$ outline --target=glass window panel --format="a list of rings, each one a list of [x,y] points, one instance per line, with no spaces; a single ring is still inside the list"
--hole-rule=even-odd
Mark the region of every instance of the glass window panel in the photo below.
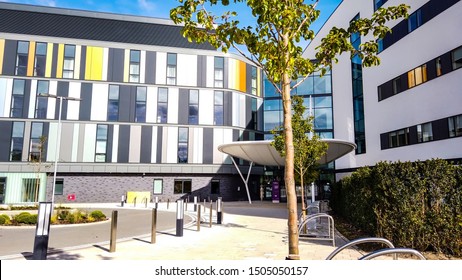
[[[47,81],[39,81],[38,83],[37,90],[37,94],[39,95],[44,94],[48,94],[49,86],[49,82]]]
[[[189,105],[189,112],[188,123],[191,124],[198,124],[198,112],[199,108],[198,105]]]
[[[55,195],[63,195],[64,183],[64,179],[56,179],[55,186]]]
[[[153,183],[153,194],[162,194],[163,192],[163,180],[159,179],[155,179]]]
[[[137,87],[137,101],[146,101],[146,87]]]
[[[329,107],[329,109],[315,109],[315,116],[314,125],[316,129],[332,129],[332,111]]]
[[[167,102],[168,100],[168,89],[164,88],[159,88],[158,91],[158,102]]]
[[[190,90],[189,93],[189,103],[192,104],[198,104],[199,100],[199,94],[198,90]]]
[[[19,41],[18,44],[18,53],[24,54],[28,54],[29,48],[29,42]]]
[[[97,141],[96,144],[96,153],[99,154],[105,154],[106,152],[106,141]]]
[[[140,51],[135,50],[131,50],[130,53],[130,62],[138,62],[139,64],[140,60]]]
[[[114,100],[118,100],[119,98],[119,86],[114,85],[110,85],[109,88],[109,99]]]
[[[222,57],[215,57],[214,62],[214,67],[217,68],[224,68],[224,58]]]
[[[177,56],[176,54],[168,53],[167,56],[167,64],[170,65],[176,65],[177,63]]]
[[[13,83],[13,95],[22,95],[24,94],[25,86],[25,80],[19,80],[15,79]]]
[[[324,96],[326,97],[315,97],[314,100],[315,105],[314,103],[315,108],[328,108],[332,107],[332,97],[328,96]]]
[[[265,77],[264,80],[264,96],[267,97],[273,97],[280,96],[277,90],[271,82]]]
[[[411,88],[415,86],[415,75],[414,70],[412,70],[408,72],[408,87]]]
[[[145,122],[146,116],[146,103],[137,103],[136,106],[136,112],[135,121],[138,122]]]
[[[282,112],[280,111],[265,111],[264,114],[264,130],[266,131],[270,131],[276,128],[282,124]]]
[[[107,140],[108,125],[98,125],[97,128],[97,140]]]
[[[179,128],[179,134],[178,138],[180,142],[187,142],[188,140],[188,128]]]
[[[139,75],[140,72],[139,71],[140,67],[139,64],[131,64],[130,67],[130,74],[133,75]]]
[[[32,123],[31,136],[33,138],[40,138],[42,135],[43,127],[43,123]]]
[[[36,55],[46,55],[47,49],[47,44],[45,43],[37,43],[36,46]]]
[[[106,155],[104,154],[99,154],[95,155],[95,162],[106,162]]]
[[[192,182],[189,180],[185,181],[183,183],[183,192],[186,193],[190,193],[192,190]]]
[[[214,125],[223,125],[224,120],[223,115],[223,106],[219,105],[216,105],[214,108]]]
[[[311,75],[305,79],[297,88],[297,93],[303,95],[309,95],[313,94],[314,90],[314,77],[315,76]]]
[[[281,100],[264,100],[264,110],[266,111],[270,110],[271,111],[276,110],[280,110],[281,106]]]
[[[14,122],[13,124],[13,128],[12,137],[18,137],[22,138],[23,137],[24,127],[24,122]]]
[[[41,119],[45,119],[47,114],[48,97],[39,97],[41,96],[37,97],[36,112],[36,113],[35,117]]]
[[[223,105],[223,100],[224,96],[223,92],[219,91],[217,91],[216,93],[215,91],[214,100],[214,104],[217,105]]]
[[[157,122],[160,123],[166,123],[167,121],[167,114],[168,110],[167,105],[166,103],[159,103],[158,106],[158,110],[157,114],[158,118]]]
[[[223,80],[223,70],[221,69],[215,69],[214,73],[216,74],[214,76],[215,80]]]
[[[73,70],[74,68],[74,60],[72,59],[66,59],[64,60],[64,64],[63,66],[65,70]]]
[[[74,57],[75,55],[75,45],[65,45],[64,54],[65,57]]]
[[[454,70],[459,68],[462,67],[462,47],[459,47],[459,48],[453,51],[452,54],[453,68]]]
[[[324,93],[332,93],[331,89],[331,85],[330,76],[325,76],[321,77],[319,76],[315,76],[314,79],[314,92],[315,94]]]

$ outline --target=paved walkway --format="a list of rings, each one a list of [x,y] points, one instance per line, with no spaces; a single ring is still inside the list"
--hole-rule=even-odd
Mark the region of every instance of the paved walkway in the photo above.
[[[60,252],[47,255],[49,259],[94,260],[252,260],[260,260],[264,259],[283,260],[288,256],[286,207],[285,203],[277,204],[257,201],[250,205],[246,202],[233,202],[225,203],[223,217],[221,226],[216,224],[216,211],[213,212],[213,223],[211,228],[208,221],[202,223],[199,232],[195,223],[185,226],[182,237],[175,236],[175,230],[157,233],[155,245],[150,243],[151,237],[149,235],[132,238],[117,242],[115,252],[109,252],[109,243],[89,244],[83,247],[67,248]],[[323,241],[311,240],[309,241],[300,241],[299,246],[301,260],[324,260],[335,248],[330,241]],[[348,249],[341,252],[335,259],[358,259],[362,254],[354,249]],[[336,232],[336,246],[341,246],[347,241]],[[210,216],[207,208],[202,217]],[[170,205],[170,211],[175,211],[175,205]],[[166,205],[160,205],[158,209],[166,209]],[[191,203],[190,208],[186,213],[193,213]],[[27,257],[18,257],[19,261]]]

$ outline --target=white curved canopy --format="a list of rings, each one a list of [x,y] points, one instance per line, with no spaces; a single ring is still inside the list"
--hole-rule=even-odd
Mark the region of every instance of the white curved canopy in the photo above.
[[[272,140],[263,140],[261,141],[241,141],[219,145],[218,150],[231,156],[240,158],[260,165],[273,166],[284,166],[285,162],[284,158],[280,156],[279,152],[271,145]],[[328,163],[341,157],[352,151],[356,148],[355,144],[347,141],[332,139],[321,139],[329,145],[326,154],[317,162],[320,164]]]

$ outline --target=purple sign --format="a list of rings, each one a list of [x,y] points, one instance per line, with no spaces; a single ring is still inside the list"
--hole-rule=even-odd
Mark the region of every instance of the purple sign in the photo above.
[[[273,181],[272,186],[272,202],[275,203],[279,203],[280,201],[280,195],[279,182],[277,181]]]

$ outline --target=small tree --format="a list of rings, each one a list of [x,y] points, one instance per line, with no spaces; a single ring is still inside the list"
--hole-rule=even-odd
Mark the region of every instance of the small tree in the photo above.
[[[35,187],[35,195],[34,199],[36,203],[38,200],[40,185],[40,173],[42,172],[42,168],[48,169],[51,165],[49,164],[44,164],[43,157],[45,152],[45,148],[47,140],[47,137],[42,135],[38,140],[38,142],[34,142],[29,155],[29,160],[32,165],[33,165],[34,173],[36,174]]]
[[[318,161],[326,152],[328,147],[327,143],[321,141],[320,137],[314,133],[314,127],[313,125],[314,117],[310,115],[307,119],[304,116],[306,108],[303,104],[303,98],[299,96],[293,96],[292,99],[293,100],[292,105],[293,110],[292,121],[293,141],[295,153],[294,154],[294,162],[295,170],[299,176],[301,188],[302,204],[302,214],[304,219],[306,207],[304,197],[304,182],[308,175],[313,176],[313,174],[317,174]],[[278,129],[271,132],[276,135],[272,144],[281,155],[281,156],[285,156],[284,130]]]
[[[319,70],[323,74],[336,60],[336,56],[344,52],[350,52],[354,55],[358,54],[365,66],[377,65],[380,61],[376,55],[378,50],[376,38],[383,38],[391,29],[384,24],[389,20],[407,16],[407,6],[403,5],[380,8],[372,15],[371,19],[362,18],[352,21],[347,29],[334,27],[324,39],[318,49],[315,62],[303,57],[303,48],[297,44],[302,40],[312,40],[316,34],[309,26],[318,18],[320,12],[316,8],[317,1],[312,4],[306,4],[301,0],[177,0],[183,4],[170,11],[170,17],[177,24],[184,24],[182,31],[183,35],[190,41],[201,43],[208,42],[216,48],[226,52],[232,47],[245,57],[252,61],[263,70],[269,80],[282,96],[283,106],[285,154],[285,162],[284,179],[287,192],[288,222],[288,238],[289,254],[288,259],[299,259],[297,213],[297,198],[295,189],[294,170],[294,149],[292,127],[291,100],[290,91],[302,83],[303,79],[291,86],[291,81],[296,80],[300,77],[307,77],[312,73]],[[228,11],[217,17],[210,12],[209,8],[217,5],[227,6],[231,3],[246,3],[255,19],[255,25],[241,27],[235,11]],[[361,44],[360,49],[355,49],[349,39],[351,34],[358,33],[364,36],[371,32],[374,38]],[[246,52],[239,48],[246,48]]]

